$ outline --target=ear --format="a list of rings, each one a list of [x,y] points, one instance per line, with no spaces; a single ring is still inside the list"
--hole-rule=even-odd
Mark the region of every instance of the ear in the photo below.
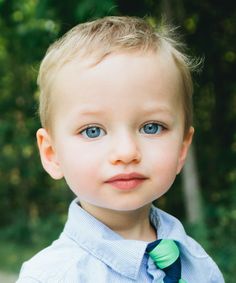
[[[177,169],[177,173],[178,175],[181,171],[185,163],[187,156],[190,145],[191,145],[194,132],[194,128],[192,127],[190,127],[188,132],[185,136],[183,140],[183,141],[179,157]]]
[[[42,164],[47,173],[54,179],[60,179],[64,176],[60,168],[59,163],[57,159],[57,155],[55,150],[53,146],[52,139],[46,129],[42,128],[40,128],[37,132],[36,134],[39,151]]]

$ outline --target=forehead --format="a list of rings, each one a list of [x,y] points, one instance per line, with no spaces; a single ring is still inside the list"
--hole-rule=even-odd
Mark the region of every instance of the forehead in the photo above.
[[[106,103],[118,103],[118,101],[129,103],[129,101],[147,98],[145,104],[151,104],[157,97],[166,97],[170,96],[174,103],[178,102],[181,98],[181,82],[180,73],[171,55],[164,52],[160,54],[150,52],[148,53],[122,53],[112,54],[108,56],[96,65],[93,60],[80,60],[77,58],[61,68],[57,74],[53,86],[54,101],[53,102],[54,111],[58,111],[58,109],[72,106],[77,102],[81,108],[83,104],[95,104],[99,105],[102,101],[104,106]]]

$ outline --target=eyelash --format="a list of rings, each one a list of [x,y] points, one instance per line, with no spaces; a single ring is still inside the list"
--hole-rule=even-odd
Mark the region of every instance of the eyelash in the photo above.
[[[139,132],[146,135],[157,135],[162,134],[160,133],[168,129],[167,128],[167,127],[158,122],[154,121],[151,121],[147,122],[140,127]],[[103,135],[107,134],[106,133],[106,131],[100,126],[95,124],[91,124],[91,125],[86,126],[81,130],[79,132],[80,135],[84,136],[83,133],[84,132],[88,131],[88,130],[93,128],[95,129],[99,129],[99,136],[89,137],[87,132],[86,136],[87,136],[86,138],[92,139],[99,138],[100,136],[101,131],[103,131]],[[151,125],[152,123],[152,126],[155,125],[155,127],[161,128],[159,132],[158,130],[158,133],[154,132],[155,133],[147,133],[140,131],[146,126]],[[151,126],[149,129],[151,130]]]
[[[106,131],[100,126],[95,124],[93,124],[85,126],[82,130],[79,131],[79,134],[83,136],[83,132],[85,132],[90,129],[94,128],[95,130],[95,128],[98,129],[102,130],[106,135]],[[87,136],[87,138],[93,139],[92,138]],[[98,138],[99,136],[95,137],[93,138]]]
[[[159,133],[159,130],[157,134],[156,132],[154,133],[146,133],[144,132],[143,134],[152,136],[151,135],[153,135],[153,136],[160,135],[163,131],[167,130],[167,127],[162,124],[162,123],[155,121],[149,121],[145,123],[140,127],[140,130],[139,131],[140,133],[143,128],[144,130],[144,127],[152,124],[153,125],[158,126],[156,127],[161,128]]]

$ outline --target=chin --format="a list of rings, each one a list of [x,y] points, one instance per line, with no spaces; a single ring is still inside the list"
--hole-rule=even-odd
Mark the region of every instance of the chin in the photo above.
[[[117,203],[114,205],[110,207],[109,208],[109,209],[122,212],[126,212],[138,210],[152,204],[152,202],[143,203],[143,202],[141,203],[129,203],[117,204]]]

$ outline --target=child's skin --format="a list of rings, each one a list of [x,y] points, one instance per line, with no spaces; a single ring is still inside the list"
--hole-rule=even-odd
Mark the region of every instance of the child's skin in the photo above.
[[[119,52],[108,56],[96,65],[90,66],[86,60],[74,60],[62,67],[56,76],[53,86],[53,108],[51,126],[49,131],[42,128],[37,131],[37,138],[42,162],[45,169],[53,178],[58,179],[64,177],[72,191],[78,196],[81,206],[88,212],[125,238],[130,239],[149,241],[154,241],[157,236],[149,220],[149,210],[152,202],[167,192],[184,164],[194,131],[192,126],[184,136],[184,113],[182,105],[182,95],[183,87],[180,73],[173,60],[168,54],[164,53]],[[115,180],[109,180],[120,174],[126,174]]]

